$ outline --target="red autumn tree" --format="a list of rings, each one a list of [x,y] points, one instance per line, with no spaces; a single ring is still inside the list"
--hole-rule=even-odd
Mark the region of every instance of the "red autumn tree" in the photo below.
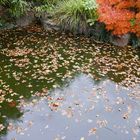
[[[99,5],[98,11],[99,15],[99,21],[105,23],[106,27],[107,30],[112,31],[113,34],[116,35],[122,35],[131,32],[136,33],[136,35],[140,37],[140,0],[97,0],[97,2]]]

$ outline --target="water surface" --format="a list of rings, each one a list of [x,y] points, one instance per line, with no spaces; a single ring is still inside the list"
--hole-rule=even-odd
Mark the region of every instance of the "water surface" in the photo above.
[[[0,138],[3,140],[29,140],[33,139],[50,140],[90,140],[94,139],[105,140],[103,139],[112,140],[139,140],[140,136],[140,113],[139,109],[140,105],[140,71],[139,50],[131,47],[121,48],[116,47],[106,44],[96,43],[84,37],[75,37],[71,35],[67,35],[53,32],[44,32],[40,27],[32,26],[27,28],[1,31],[0,36],[0,96]]]

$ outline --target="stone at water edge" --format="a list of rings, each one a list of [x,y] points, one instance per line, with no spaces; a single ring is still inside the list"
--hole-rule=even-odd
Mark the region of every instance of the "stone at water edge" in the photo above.
[[[55,20],[51,19],[51,15],[48,13],[44,12],[41,16],[40,21],[43,26],[43,28],[47,31],[49,31],[56,30],[56,31],[60,30],[60,26],[58,24]]]
[[[56,24],[53,20],[49,19],[48,20],[44,20],[41,22],[43,26],[46,31],[56,30],[56,31],[60,30],[60,28],[57,24],[57,22]]]
[[[127,46],[130,40],[130,34],[126,34],[117,36],[114,35],[110,35],[110,42],[114,45],[122,47]]]
[[[36,20],[35,14],[33,12],[29,12],[25,15],[20,17],[16,20],[16,25],[22,27],[27,26],[32,23],[32,22]]]

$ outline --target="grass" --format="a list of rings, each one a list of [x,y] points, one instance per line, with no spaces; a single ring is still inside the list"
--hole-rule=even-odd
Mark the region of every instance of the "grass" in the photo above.
[[[85,2],[84,0],[63,0],[65,1],[58,2],[58,3],[54,9],[52,11],[54,19],[55,19],[62,25],[64,30],[69,30],[73,32],[79,32],[81,34],[86,32],[88,26],[87,21],[92,18],[92,19],[96,20],[97,18],[97,14],[95,17],[95,11],[92,9],[88,9],[88,7],[86,7]]]

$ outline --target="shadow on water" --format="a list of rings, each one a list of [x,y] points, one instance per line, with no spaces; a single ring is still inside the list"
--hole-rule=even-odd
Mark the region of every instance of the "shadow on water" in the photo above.
[[[111,140],[138,139],[140,136],[139,132],[140,122],[140,114],[139,107],[140,91],[139,87],[140,79],[140,64],[138,51],[130,47],[122,48],[123,49],[104,44],[97,44],[93,43],[88,39],[81,37],[73,37],[72,35],[68,35],[56,33],[49,33],[43,32],[41,28],[35,26],[24,29],[17,29],[10,31],[4,31],[0,33],[0,87],[0,134],[2,140],[9,140],[13,139],[22,140],[28,139],[55,140],[86,140],[97,139],[101,140],[106,139]]]

